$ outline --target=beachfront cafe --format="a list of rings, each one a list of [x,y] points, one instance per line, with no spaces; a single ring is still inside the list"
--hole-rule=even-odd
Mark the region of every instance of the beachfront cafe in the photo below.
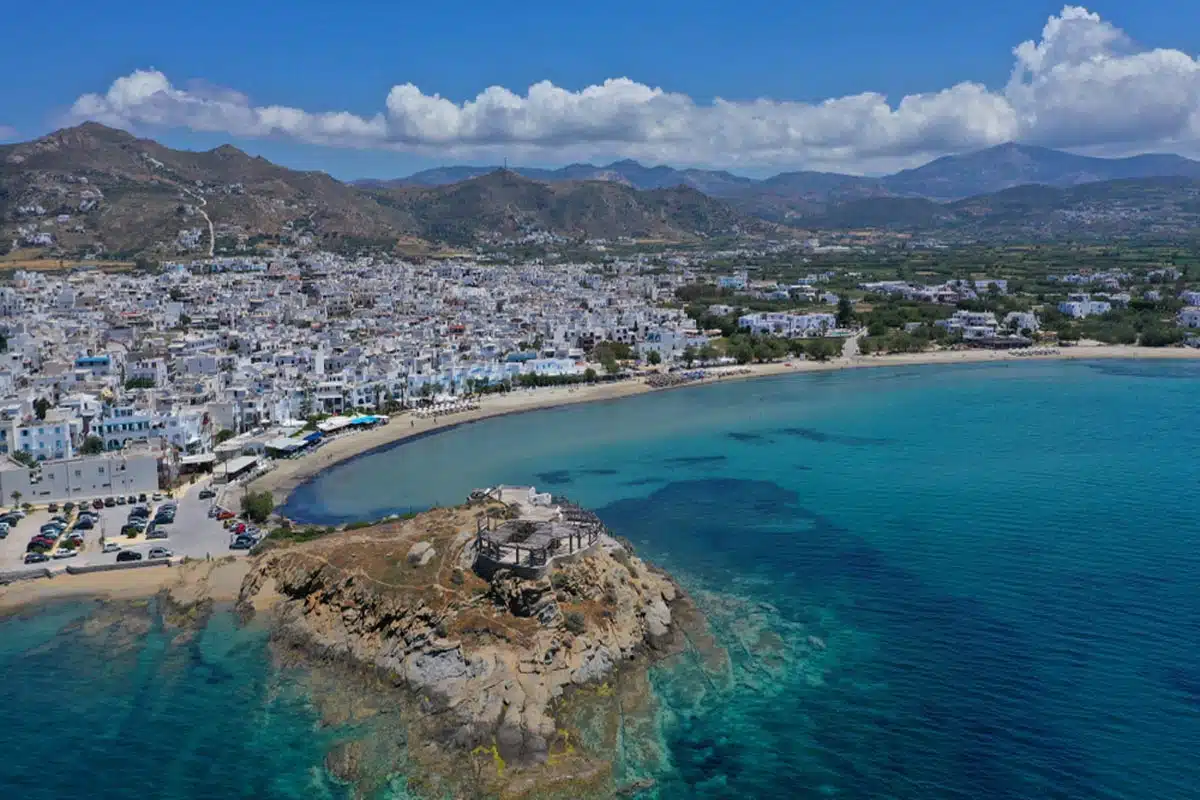
[[[303,436],[281,437],[270,440],[265,443],[265,451],[267,455],[276,458],[287,458],[294,457],[306,451],[320,441],[324,434],[318,430]]]
[[[384,415],[360,415],[356,417],[336,416],[318,422],[316,427],[322,435],[332,435],[348,431],[363,429],[386,423],[390,417]]]

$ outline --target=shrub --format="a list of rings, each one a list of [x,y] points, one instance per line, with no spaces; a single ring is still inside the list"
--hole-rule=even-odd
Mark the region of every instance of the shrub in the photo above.
[[[456,567],[452,572],[450,580],[454,586],[462,586],[465,582],[465,574],[461,568]]]
[[[241,501],[241,508],[244,515],[253,522],[261,523],[267,520],[274,509],[274,499],[271,493],[266,491],[259,492],[246,492]]]
[[[584,633],[586,629],[586,620],[583,614],[577,611],[573,611],[566,614],[565,627],[571,633],[577,635]]]

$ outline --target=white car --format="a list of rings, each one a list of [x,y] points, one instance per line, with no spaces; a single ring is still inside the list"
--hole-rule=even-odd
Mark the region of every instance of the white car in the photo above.
[[[53,553],[53,558],[57,560],[62,559],[66,559],[74,557],[78,554],[78,550],[71,548],[59,548]]]
[[[116,542],[109,541],[104,544],[102,550],[103,553],[108,553],[117,552],[121,550],[121,545]]]
[[[167,548],[161,547],[154,547],[149,550],[147,557],[149,559],[168,559],[173,557],[173,552]]]

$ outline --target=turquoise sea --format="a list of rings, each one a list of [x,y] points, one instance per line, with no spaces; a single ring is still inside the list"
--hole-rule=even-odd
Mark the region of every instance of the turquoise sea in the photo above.
[[[654,777],[656,797],[1029,798],[1195,798],[1200,792],[1200,520],[1198,516],[1200,363],[1106,361],[873,369],[739,382],[491,420],[462,427],[347,462],[297,490],[285,512],[323,524],[461,501],[472,488],[527,481],[593,508],[644,557],[670,570],[693,594],[732,666],[722,679],[686,658],[653,672],[659,711],[655,747],[633,748],[617,767],[626,778]],[[223,614],[184,646],[165,641],[158,632],[88,634],[94,610],[77,604],[0,622],[1,789],[15,785],[18,797],[133,797],[152,784],[160,797],[309,797],[338,791],[320,769],[328,737],[288,676],[267,668],[261,631],[237,629]],[[230,769],[219,786],[209,784],[214,759]],[[104,637],[124,637],[111,658]]]

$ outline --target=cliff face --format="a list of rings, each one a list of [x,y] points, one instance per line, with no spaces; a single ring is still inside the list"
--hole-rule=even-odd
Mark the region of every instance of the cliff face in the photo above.
[[[243,584],[242,599],[246,604],[276,592],[280,639],[300,645],[307,653],[375,668],[416,694],[421,709],[419,735],[447,744],[461,754],[483,755],[508,768],[508,782],[516,772],[535,773],[552,760],[560,771],[564,759],[576,761],[575,775],[603,773],[603,754],[582,754],[555,716],[555,709],[575,688],[604,683],[623,663],[636,670],[674,649],[678,636],[673,611],[687,602],[672,580],[606,538],[594,552],[556,568],[545,578],[529,581],[502,570],[486,583],[469,570],[475,508],[433,511],[415,520],[272,551],[259,556]]]

